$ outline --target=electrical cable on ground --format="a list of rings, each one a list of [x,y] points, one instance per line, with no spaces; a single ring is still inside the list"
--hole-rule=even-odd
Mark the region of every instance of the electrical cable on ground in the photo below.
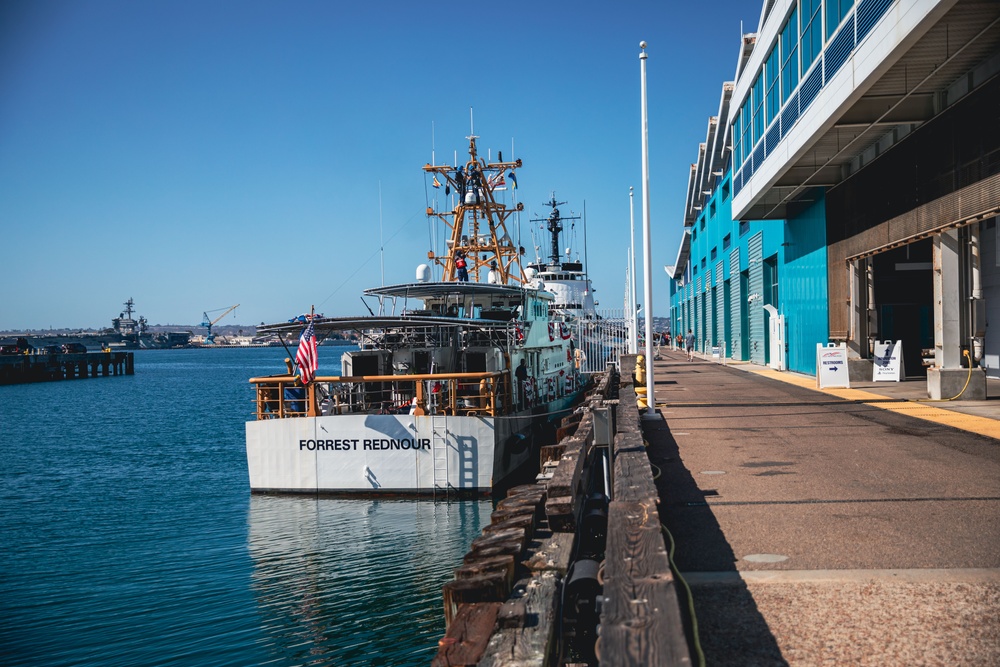
[[[945,399],[916,399],[915,402],[946,402],[955,400],[964,394],[970,383],[972,370],[972,361],[968,350],[963,350],[963,356],[968,359],[968,367],[969,371],[965,385],[961,391],[956,396]]]
[[[706,663],[700,640],[697,619],[695,611],[692,591],[674,561],[675,541],[665,524],[661,523],[661,530],[667,537],[669,541],[668,558],[671,570],[674,575],[681,583],[685,590],[688,603],[688,611],[691,621],[692,636],[699,667],[705,667]],[[654,481],[661,476],[662,470],[650,461],[650,466],[655,469]]]
[[[698,624],[694,606],[693,595],[690,587],[678,569],[674,561],[675,543],[674,539],[665,524],[661,523],[661,531],[666,534],[669,541],[668,559],[674,576],[680,581],[685,590],[688,602],[688,610],[690,617],[693,641],[699,667],[706,667],[706,662],[705,657],[700,642]]]

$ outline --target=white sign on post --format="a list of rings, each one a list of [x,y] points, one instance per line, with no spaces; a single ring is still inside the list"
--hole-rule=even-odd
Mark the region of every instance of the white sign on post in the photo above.
[[[837,344],[831,343],[824,346],[822,343],[817,343],[817,380],[820,388],[829,387],[835,387],[850,388],[847,360],[847,350],[846,343]]]
[[[876,341],[874,347],[873,372],[873,381],[892,381],[899,382],[904,376],[901,341]]]

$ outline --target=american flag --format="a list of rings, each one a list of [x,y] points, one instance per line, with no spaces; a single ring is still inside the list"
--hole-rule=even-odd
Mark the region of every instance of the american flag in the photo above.
[[[313,324],[311,320],[301,335],[296,355],[296,362],[299,366],[300,374],[303,384],[307,384],[313,380],[318,367],[317,344]]]

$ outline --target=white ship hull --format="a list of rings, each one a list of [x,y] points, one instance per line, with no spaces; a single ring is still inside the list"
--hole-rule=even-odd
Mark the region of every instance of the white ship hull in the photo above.
[[[423,494],[444,493],[485,494],[505,483],[517,472],[538,465],[538,437],[552,412],[567,408],[576,398],[566,396],[531,414],[528,410],[509,417],[381,415],[343,415],[252,421],[245,425],[251,491],[267,493]]]

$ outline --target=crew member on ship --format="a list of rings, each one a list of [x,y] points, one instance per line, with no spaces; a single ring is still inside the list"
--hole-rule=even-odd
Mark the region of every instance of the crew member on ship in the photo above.
[[[465,256],[465,255],[462,251],[458,251],[456,255],[455,267],[457,272],[457,280],[461,282],[468,282],[469,278]]]
[[[522,358],[519,365],[515,371],[515,376],[518,381],[519,397],[518,410],[524,409],[525,403],[526,386],[528,377],[528,373],[526,364],[526,360]]]

